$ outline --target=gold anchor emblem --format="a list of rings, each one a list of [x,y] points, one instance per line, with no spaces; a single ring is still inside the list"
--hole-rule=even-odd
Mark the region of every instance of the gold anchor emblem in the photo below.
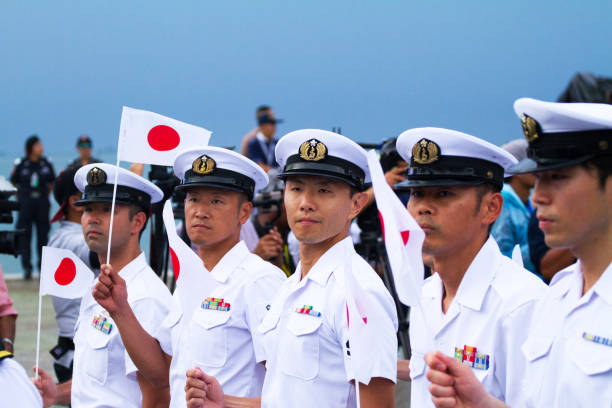
[[[434,162],[438,160],[440,156],[440,149],[438,145],[434,142],[430,140],[426,139],[421,139],[414,145],[412,151],[412,155],[413,161],[419,164],[429,164]]]
[[[523,114],[521,116],[521,124],[526,138],[529,143],[531,143],[536,140],[539,136],[538,127],[538,123],[534,119],[527,115]]]
[[[307,161],[317,161],[321,160],[325,158],[327,154],[327,147],[323,143],[316,139],[311,139],[306,141],[300,146],[299,151],[300,158]]]
[[[90,185],[97,186],[106,183],[107,177],[106,173],[101,169],[97,167],[94,167],[88,172],[87,177],[87,183]]]
[[[216,162],[210,157],[206,155],[202,155],[194,160],[192,164],[192,169],[195,173],[203,175],[209,174],[214,170],[216,166]]]

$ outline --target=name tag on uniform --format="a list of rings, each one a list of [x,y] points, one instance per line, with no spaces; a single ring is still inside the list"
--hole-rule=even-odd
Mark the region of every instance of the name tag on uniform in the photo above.
[[[456,347],[455,350],[455,359],[460,362],[471,367],[476,369],[487,370],[489,367],[489,355],[482,353],[478,353],[476,347],[464,345],[463,349]]]
[[[301,308],[297,308],[296,311],[297,313],[311,315],[309,316],[320,317],[321,313],[315,310],[314,309],[312,305],[303,305],[303,307]]]
[[[108,335],[111,331],[114,324],[110,323],[104,315],[95,315],[92,321],[92,326],[96,329]]]
[[[585,340],[612,347],[612,339],[594,335],[584,332],[582,336]]]
[[[202,309],[214,310],[223,311],[230,311],[231,306],[229,302],[225,302],[223,298],[221,298],[207,297],[201,305]]]

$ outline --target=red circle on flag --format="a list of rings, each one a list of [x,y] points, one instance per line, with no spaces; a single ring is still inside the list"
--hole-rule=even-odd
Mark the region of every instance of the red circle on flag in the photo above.
[[[180,272],[180,263],[176,254],[172,248],[170,248],[170,250],[172,265],[174,273],[175,280],[178,279]]]
[[[56,283],[62,286],[68,285],[73,282],[76,275],[76,266],[73,260],[69,258],[63,258],[55,272],[54,276]]]
[[[177,131],[171,127],[164,125],[159,125],[152,128],[149,132],[147,138],[148,143],[154,150],[161,151],[168,151],[176,148],[180,143],[180,137]]]

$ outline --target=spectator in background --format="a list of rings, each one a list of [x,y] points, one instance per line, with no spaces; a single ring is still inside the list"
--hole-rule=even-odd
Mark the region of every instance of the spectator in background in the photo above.
[[[276,124],[282,122],[275,118],[273,111],[270,108],[268,111],[261,113],[258,117],[258,130],[255,137],[248,142],[246,152],[247,157],[262,167],[264,171],[268,172],[271,169],[277,166],[274,152],[277,141],[274,137],[276,130]]]
[[[511,258],[513,250],[516,245],[520,246],[524,267],[532,272],[536,272],[530,256],[527,232],[529,221],[532,210],[529,201],[530,192],[534,185],[535,179],[533,174],[518,174],[504,179],[504,185],[501,193],[504,201],[502,211],[499,217],[493,225],[491,233],[497,242],[502,253]],[[501,146],[505,150],[511,154],[519,161],[523,160],[527,154],[527,141],[523,139],[517,139]]]
[[[32,223],[35,223],[37,232],[38,264],[40,269],[40,264],[43,246],[47,244],[48,235],[50,227],[49,218],[49,212],[50,208],[49,195],[52,191],[55,178],[54,168],[50,161],[43,156],[44,150],[41,142],[37,135],[32,135],[26,140],[25,147],[26,157],[16,160],[16,165],[11,172],[10,181],[18,189],[17,196],[20,207],[17,224],[17,229],[23,229],[26,233],[26,250],[21,256],[22,265],[25,279],[31,279],[32,272],[31,253]]]
[[[255,138],[259,130],[259,126],[256,126],[243,137],[241,144],[241,148],[240,153],[245,156],[247,155],[247,148],[248,144],[251,140]],[[273,110],[267,105],[260,105],[256,110],[256,121],[258,124],[260,116]]]
[[[48,246],[56,248],[68,249],[80,258],[90,269],[94,270],[97,276],[99,269],[99,262],[95,253],[91,252],[85,241],[81,224],[81,217],[85,207],[73,205],[81,199],[81,195],[74,182],[74,177],[79,166],[65,168],[58,176],[53,191],[54,197],[60,207],[51,222],[60,221],[60,226],[49,239]],[[58,327],[58,343],[50,352],[54,359],[54,369],[59,383],[64,383],[72,378],[74,347],[73,339],[80,308],[81,298],[69,299],[51,296]]]
[[[14,348],[15,332],[15,325],[17,317],[17,312],[13,305],[13,303],[8,294],[8,290],[4,278],[1,266],[0,267],[0,334],[2,346],[4,350],[12,353]]]
[[[79,157],[74,160],[68,167],[76,167],[77,169],[85,165],[92,163],[97,163],[103,161],[91,156],[92,145],[92,141],[87,135],[83,134],[77,140],[76,147],[79,154]]]

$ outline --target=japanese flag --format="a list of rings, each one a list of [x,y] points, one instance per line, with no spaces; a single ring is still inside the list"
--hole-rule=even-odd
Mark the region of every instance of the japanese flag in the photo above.
[[[395,323],[383,309],[363,288],[354,275],[352,268],[353,256],[348,250],[345,257],[344,275],[347,297],[346,304],[348,331],[347,353],[351,363],[355,385],[359,382],[368,385],[375,370],[374,362],[375,350],[397,350],[397,338],[394,334],[397,330]],[[384,343],[394,343],[389,345]]]
[[[422,247],[425,236],[423,231],[416,222],[387,183],[375,151],[371,149],[368,153],[368,163],[376,202],[380,216],[386,250],[394,279],[396,291],[401,302],[409,306],[414,306],[420,303],[420,296],[424,273],[424,269],[422,257]]]
[[[179,236],[176,231],[176,226],[172,209],[171,201],[167,200],[164,205],[162,217],[168,238],[171,260],[175,278],[177,281],[177,289],[178,295],[184,315],[187,319],[190,314],[201,302],[204,298],[210,294],[217,284],[205,267],[199,256]]]
[[[118,160],[123,161],[171,166],[176,155],[180,152],[191,147],[208,145],[211,134],[208,130],[151,112],[130,108],[124,106],[121,119],[118,150]]]
[[[73,299],[82,297],[90,287],[94,278],[94,274],[83,261],[70,250],[55,248],[44,246],[42,252],[40,287],[40,297],[47,294],[63,298]]]

